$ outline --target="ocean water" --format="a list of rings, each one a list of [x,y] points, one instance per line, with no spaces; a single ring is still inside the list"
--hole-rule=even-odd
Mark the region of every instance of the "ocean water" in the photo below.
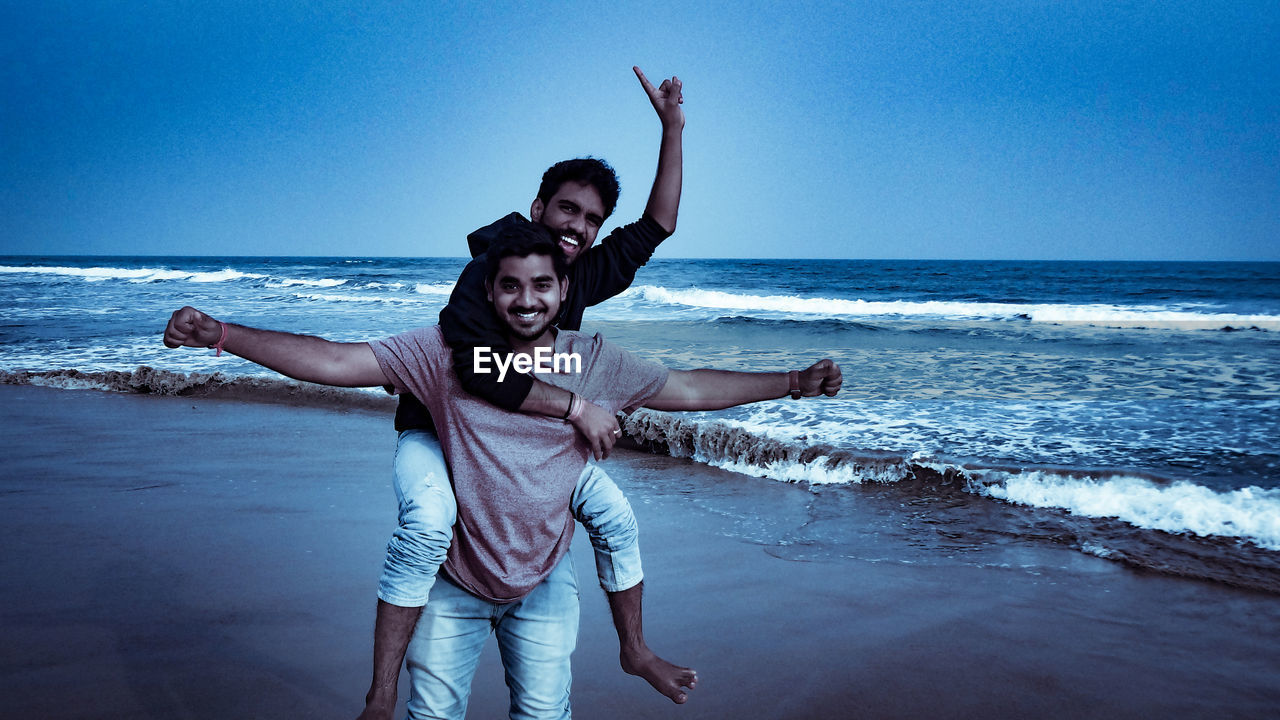
[[[1280,263],[1128,263],[898,261],[656,260],[640,272],[633,288],[588,312],[583,327],[672,368],[792,369],[828,356],[841,364],[846,382],[838,398],[773,401],[719,412],[670,415],[641,411],[628,420],[628,432],[658,450],[768,481],[801,482],[824,498],[823,516],[802,544],[835,553],[851,529],[839,523],[841,504],[890,501],[903,509],[885,527],[915,540],[935,536],[960,553],[1013,543],[1050,543],[1149,569],[1275,592],[1280,585]],[[238,323],[350,341],[376,338],[434,322],[465,260],[377,258],[0,257],[0,378],[6,382],[133,391],[209,392],[254,377],[256,394],[289,393],[292,382],[237,358],[194,349],[169,350],[160,341],[171,311],[186,304]],[[162,371],[163,384],[136,372],[140,365]]]

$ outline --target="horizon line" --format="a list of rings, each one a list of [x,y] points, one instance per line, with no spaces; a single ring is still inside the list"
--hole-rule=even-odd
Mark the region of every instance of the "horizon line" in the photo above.
[[[678,256],[651,258],[650,262],[670,260],[784,261],[791,262],[817,261],[928,262],[1019,262],[1176,263],[1280,263],[1280,257],[1272,259],[1258,258],[1241,259],[1181,258],[975,258],[949,257],[859,257],[822,256],[791,258],[778,256],[742,257]],[[5,258],[256,258],[330,258],[398,260],[471,260],[470,256],[454,255],[326,255],[280,254],[246,255],[226,254],[171,254],[149,253],[134,254],[112,253],[84,253],[80,254],[60,253],[12,253],[0,255]]]

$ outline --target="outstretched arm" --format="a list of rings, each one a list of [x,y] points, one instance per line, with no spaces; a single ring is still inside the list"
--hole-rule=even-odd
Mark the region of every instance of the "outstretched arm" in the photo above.
[[[327,385],[346,387],[378,386],[389,383],[368,343],[336,343],[318,337],[263,330],[221,322],[194,308],[183,307],[171,316],[164,334],[164,344],[171,348],[186,346],[209,348],[219,344],[226,351],[295,379]]]
[[[660,410],[683,411],[714,410],[786,396],[793,389],[789,372],[751,373],[705,369],[689,371],[671,371],[664,387],[659,393],[644,403],[645,407]],[[806,398],[820,395],[835,396],[843,384],[839,366],[830,359],[824,359],[798,373],[798,393]]]
[[[656,175],[646,207],[646,213],[656,221],[670,234],[675,231],[682,184],[682,135],[685,119],[680,105],[683,101],[681,81],[675,76],[664,80],[656,88],[638,67],[632,67],[659,117],[663,128]]]

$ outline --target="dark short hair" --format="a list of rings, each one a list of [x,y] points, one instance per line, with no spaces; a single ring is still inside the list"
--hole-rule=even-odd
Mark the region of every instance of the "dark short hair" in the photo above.
[[[590,185],[596,189],[603,201],[605,218],[611,215],[617,203],[620,193],[620,186],[616,173],[606,161],[592,157],[587,157],[560,161],[544,172],[537,196],[546,206],[565,182],[571,181]]]
[[[567,276],[569,264],[563,250],[550,230],[541,224],[520,219],[506,225],[499,233],[485,255],[487,281],[492,283],[497,275],[501,260],[507,257],[527,257],[533,254],[549,256],[552,261],[554,271],[557,277],[562,279]]]

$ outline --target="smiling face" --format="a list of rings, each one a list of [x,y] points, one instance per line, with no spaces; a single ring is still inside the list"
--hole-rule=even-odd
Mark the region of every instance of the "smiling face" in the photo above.
[[[574,262],[580,254],[592,245],[607,214],[599,191],[590,184],[574,181],[565,181],[545,204],[540,198],[533,201],[530,217],[550,229],[556,237],[569,262]]]
[[[567,294],[568,285],[566,278],[557,278],[552,259],[545,254],[531,253],[525,257],[511,256],[501,258],[496,274],[487,285],[488,297],[501,321],[505,324],[512,338],[534,343],[542,338],[555,318]]]

